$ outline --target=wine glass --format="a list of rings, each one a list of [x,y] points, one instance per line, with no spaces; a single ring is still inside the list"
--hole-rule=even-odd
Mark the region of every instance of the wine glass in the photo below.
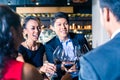
[[[64,59],[62,61],[64,65],[65,69],[66,67],[65,71],[70,73],[72,78],[77,77],[78,76],[79,68],[79,57],[83,55],[80,50],[82,48],[78,45],[73,47],[75,48],[73,49],[72,50],[69,46],[67,49],[66,54],[64,50],[64,55],[61,57],[64,57],[60,59]]]
[[[53,53],[53,61],[56,66],[57,64],[61,63],[61,60],[62,56],[61,58],[62,54],[62,47],[58,46],[57,47]],[[53,79],[58,76],[56,72],[53,74],[52,73],[51,79]]]
[[[81,47],[81,53],[84,54],[90,51],[87,45],[86,44],[82,44],[84,45]]]
[[[56,46],[58,47],[54,50],[53,55],[53,61],[55,65],[56,65],[62,62],[59,61],[61,61],[60,57],[61,59],[62,49],[60,46]],[[56,72],[54,74],[48,73],[47,72],[47,76],[48,76],[50,80],[54,80],[54,78],[56,78],[58,76]]]
[[[58,46],[55,50],[53,54],[53,59],[55,64],[60,64],[58,63],[64,62],[65,63],[64,66],[67,70],[66,71],[70,69],[74,64],[74,62],[72,62],[72,58],[69,56],[65,54],[65,51],[62,47]]]
[[[71,67],[75,65],[77,59],[76,55],[77,56],[74,52],[74,50],[72,50],[69,46],[65,52],[64,48],[63,51],[62,49],[63,53],[61,57],[62,60],[61,60],[65,68],[65,71],[68,72],[68,71]]]
[[[81,51],[81,47],[78,45],[74,47],[74,52],[76,59],[77,62],[79,59],[83,54]]]
[[[62,56],[64,55],[63,48],[59,46],[57,46],[57,47],[53,53],[53,58],[54,64],[59,64],[61,61],[63,57]]]

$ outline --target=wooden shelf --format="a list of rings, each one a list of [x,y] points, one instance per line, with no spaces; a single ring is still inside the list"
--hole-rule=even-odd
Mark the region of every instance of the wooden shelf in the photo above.
[[[71,6],[67,6],[69,7],[16,7],[16,12],[19,13],[53,13],[60,12],[73,13],[73,7]]]

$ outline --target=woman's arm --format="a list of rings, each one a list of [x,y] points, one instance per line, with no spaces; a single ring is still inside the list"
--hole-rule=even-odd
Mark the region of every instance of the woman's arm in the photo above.
[[[22,54],[18,53],[18,57],[15,59],[18,61],[25,62],[23,57]]]
[[[42,74],[40,74],[38,70],[33,66],[27,63],[25,63],[23,67],[23,75],[22,80],[43,80]]]

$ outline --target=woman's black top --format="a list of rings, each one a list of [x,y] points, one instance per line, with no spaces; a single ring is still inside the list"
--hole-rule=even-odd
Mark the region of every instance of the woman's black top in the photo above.
[[[35,66],[36,67],[41,67],[43,64],[43,58],[45,51],[45,49],[43,45],[41,44],[39,48],[37,50],[33,51],[27,48],[22,45],[19,46],[18,52],[21,54],[22,54],[23,57],[25,62],[29,63]]]

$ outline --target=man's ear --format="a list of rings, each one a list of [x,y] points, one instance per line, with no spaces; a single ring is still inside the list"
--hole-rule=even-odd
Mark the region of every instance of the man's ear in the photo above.
[[[103,8],[103,14],[106,21],[110,21],[110,10],[107,8]]]

